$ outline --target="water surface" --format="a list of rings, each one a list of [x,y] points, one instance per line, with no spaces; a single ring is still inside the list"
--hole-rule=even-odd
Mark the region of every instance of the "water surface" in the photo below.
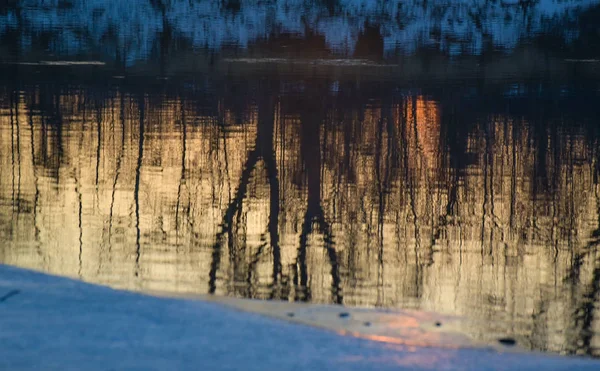
[[[470,1],[466,2],[288,1],[273,2],[199,1],[29,1],[0,8],[0,204],[0,262],[128,289],[171,291],[389,308],[413,308],[467,316],[479,324],[467,329],[474,338],[485,339],[508,333],[527,349],[600,356],[600,179],[600,61],[600,8],[597,1]]]

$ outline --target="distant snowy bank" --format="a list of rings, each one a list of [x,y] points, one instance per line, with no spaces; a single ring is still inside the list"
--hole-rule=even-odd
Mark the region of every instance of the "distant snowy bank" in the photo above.
[[[340,54],[352,55],[360,34],[369,26],[375,27],[381,36],[385,53],[411,53],[420,47],[434,48],[451,55],[462,54],[479,54],[488,46],[509,50],[522,40],[550,30],[568,41],[577,37],[577,15],[592,6],[600,4],[599,0],[503,0],[499,1],[479,0],[414,0],[398,1],[376,0],[291,0],[275,1],[149,0],[24,0],[0,10],[0,35],[18,35],[21,50],[26,51],[45,41],[52,52],[63,55],[102,51],[105,55],[125,60],[128,65],[147,58],[160,47],[163,35],[185,40],[195,48],[219,49],[225,47],[247,48],[249,44],[280,34],[288,34],[304,37],[308,34],[322,35],[330,49]]]

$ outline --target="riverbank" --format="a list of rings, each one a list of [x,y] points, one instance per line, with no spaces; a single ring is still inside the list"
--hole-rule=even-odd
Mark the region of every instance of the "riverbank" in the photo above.
[[[519,352],[504,352],[497,349],[466,347],[460,344],[427,344],[382,342],[341,335],[335,332],[240,310],[239,301],[233,300],[228,307],[221,303],[181,298],[158,297],[126,292],[6,266],[0,264],[0,369],[21,370],[43,369],[124,370],[204,369],[209,370],[336,370],[399,370],[412,369],[423,370],[462,369],[492,370],[532,369],[557,370],[568,369],[591,370],[600,368],[600,361],[581,358],[567,358]],[[300,305],[296,312],[299,318],[306,318],[309,308],[319,308]],[[407,329],[414,328],[414,321],[399,321],[396,325]],[[259,303],[254,302],[251,306],[241,306],[260,313]],[[345,312],[335,311],[336,316],[344,320]],[[334,314],[328,306],[323,315]],[[361,318],[362,325],[369,327]]]

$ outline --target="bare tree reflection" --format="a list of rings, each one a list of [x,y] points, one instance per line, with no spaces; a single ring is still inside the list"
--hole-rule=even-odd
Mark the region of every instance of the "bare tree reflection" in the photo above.
[[[311,86],[314,90],[303,95],[299,100],[299,108],[301,112],[301,136],[300,151],[303,167],[303,172],[306,177],[307,205],[300,236],[297,259],[297,272],[293,282],[299,290],[296,300],[310,301],[311,297],[310,285],[308,281],[307,254],[308,241],[309,235],[313,232],[315,224],[319,227],[319,231],[324,235],[323,242],[331,267],[332,287],[332,294],[333,302],[340,304],[344,301],[340,286],[341,282],[339,273],[337,253],[334,247],[334,241],[331,227],[325,217],[321,203],[321,189],[322,181],[321,177],[323,169],[321,156],[323,150],[321,134],[321,128],[324,122],[325,107],[321,98],[323,94],[323,89],[320,90]]]
[[[273,296],[281,277],[281,263],[278,227],[280,205],[278,172],[275,158],[274,145],[275,123],[274,119],[275,109],[275,98],[267,94],[268,89],[259,95],[257,104],[258,116],[258,126],[254,148],[249,152],[241,174],[240,180],[234,197],[225,211],[221,227],[221,232],[217,234],[212,256],[211,267],[209,273],[209,293],[215,293],[216,289],[217,273],[219,269],[223,243],[227,242],[229,251],[233,261],[238,252],[234,243],[234,218],[241,214],[243,202],[246,196],[249,182],[258,162],[263,159],[266,168],[270,194],[270,201],[268,231],[270,248],[273,255],[273,267],[272,278]],[[257,255],[262,253],[262,248],[259,248]],[[259,258],[255,257],[255,261]]]
[[[140,205],[139,196],[140,188],[141,170],[143,161],[144,153],[145,125],[145,96],[141,96],[138,100],[139,110],[139,115],[138,152],[137,163],[135,171],[134,198],[135,206],[135,220],[136,238],[135,242],[136,250],[135,257],[136,269],[135,276],[139,275],[139,265],[141,254],[141,246],[140,215]]]
[[[121,137],[120,146],[120,151],[116,159],[115,174],[112,184],[111,199],[109,209],[109,218],[108,244],[109,252],[112,247],[111,238],[112,240],[113,222],[113,218],[115,203],[115,199],[119,177],[121,172],[121,169],[123,158],[125,151],[125,139],[126,135],[125,124],[125,98],[123,94],[119,94],[119,117]]]
[[[591,233],[590,240],[582,250],[575,253],[570,267],[570,271],[565,280],[570,286],[572,298],[572,316],[571,320],[574,326],[575,332],[571,334],[572,339],[566,343],[568,344],[567,352],[571,354],[583,354],[592,356],[597,354],[596,350],[593,346],[593,339],[595,335],[593,324],[596,319],[597,304],[600,297],[600,257],[598,254],[600,243],[600,196],[597,188],[595,192],[598,215],[598,228]],[[587,282],[582,282],[582,266],[586,259],[591,260],[593,264],[591,279]],[[597,158],[600,153],[596,144],[593,155]],[[594,168],[594,178],[598,177],[598,168]]]
[[[62,90],[48,86],[6,96],[0,117],[2,170],[7,176],[0,185],[0,199],[7,207],[2,215],[2,261],[21,261],[103,283],[162,288],[250,297],[380,306],[423,306],[473,315],[486,324],[499,315],[508,317],[502,325],[511,326],[534,348],[597,355],[600,266],[598,262],[598,205],[593,206],[593,191],[598,191],[598,133],[572,111],[539,113],[530,106],[509,112],[448,96],[436,90],[426,94],[377,83],[338,82],[316,77],[289,82],[273,76],[271,80],[250,80],[216,89],[215,97],[198,97],[197,92],[163,91],[144,94],[124,88],[116,94],[82,90]],[[66,226],[53,222],[55,214],[68,222]],[[65,261],[64,266],[50,259],[56,256]],[[473,331],[485,337],[484,326]]]

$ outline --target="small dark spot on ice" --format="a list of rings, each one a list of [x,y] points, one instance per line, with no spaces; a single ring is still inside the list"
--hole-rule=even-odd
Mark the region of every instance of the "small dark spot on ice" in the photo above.
[[[289,317],[293,317],[296,315],[292,312],[288,312],[287,315]]]
[[[363,325],[367,327],[370,327],[371,326],[371,322],[367,322],[369,321],[363,323]]]
[[[339,317],[341,318],[345,318],[350,317],[350,314],[347,312],[341,312],[340,314],[339,312]]]
[[[20,290],[12,290],[5,294],[4,296],[0,297],[0,302],[4,302],[7,300],[11,297],[19,294],[20,292]]]
[[[437,327],[441,327],[442,325],[442,323],[438,321],[439,322],[435,322],[435,326]]]
[[[516,340],[512,338],[508,337],[504,338],[502,338],[498,339],[498,342],[503,345],[508,346],[513,346],[516,344]]]

